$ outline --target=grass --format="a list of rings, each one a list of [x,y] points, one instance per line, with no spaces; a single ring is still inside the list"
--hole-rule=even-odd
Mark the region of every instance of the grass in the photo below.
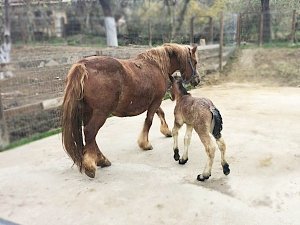
[[[264,43],[261,48],[267,48],[265,49],[276,48],[300,48],[300,42],[294,43],[289,42],[291,41],[270,41],[272,42]],[[248,43],[246,44],[241,44],[240,48],[242,49],[257,48],[259,47],[258,44]]]
[[[23,138],[17,141],[10,143],[9,145],[2,149],[0,149],[0,153],[1,152],[18,147],[32,142],[38,140],[51,136],[57,134],[61,132],[61,128],[57,128],[59,129],[54,129],[46,132],[35,134],[30,137]]]

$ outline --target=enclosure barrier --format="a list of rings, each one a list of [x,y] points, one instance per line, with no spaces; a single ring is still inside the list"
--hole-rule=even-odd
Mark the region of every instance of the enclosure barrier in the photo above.
[[[35,134],[51,130],[60,127],[60,108],[62,101],[65,77],[71,65],[79,59],[91,55],[103,55],[116,57],[125,59],[133,57],[149,48],[149,46],[144,46],[140,47],[130,47],[108,48],[96,50],[86,50],[83,48],[78,49],[78,52],[59,56],[55,54],[49,55],[43,59],[39,56],[33,56],[30,61],[17,62],[13,63],[10,67],[14,76],[0,81],[0,88],[2,99],[0,102],[0,124],[1,144],[0,148],[4,148],[8,143],[13,142],[25,137],[29,137]],[[199,63],[197,68],[202,76],[209,72],[219,70],[219,44],[214,45],[198,46],[198,52]],[[223,48],[223,65],[225,65],[228,59],[235,49],[235,46],[228,46]]]

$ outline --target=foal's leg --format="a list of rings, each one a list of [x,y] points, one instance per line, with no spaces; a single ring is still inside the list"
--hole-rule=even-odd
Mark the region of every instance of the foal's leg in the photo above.
[[[86,145],[85,144],[84,151],[83,162],[82,162],[86,175],[94,179],[96,170],[96,165],[104,166],[108,166],[111,164],[110,163],[101,152],[98,147],[95,139],[98,131],[103,125],[106,120],[107,116],[107,115],[102,113],[98,110],[94,110],[92,115],[90,119],[84,128],[85,141]]]
[[[187,124],[186,127],[186,131],[184,139],[184,152],[182,157],[179,161],[179,164],[185,164],[188,160],[188,149],[189,147],[192,134],[193,126]]]
[[[227,175],[230,173],[229,164],[227,162],[225,158],[226,146],[226,145],[223,138],[222,137],[218,139],[216,139],[216,141],[218,146],[221,153],[221,163],[223,170],[223,172],[226,176]]]
[[[173,145],[174,157],[175,161],[178,161],[180,158],[178,146],[178,130],[182,127],[183,123],[177,119],[176,120],[176,115],[175,118],[174,125],[172,131],[173,141]]]
[[[139,146],[144,150],[149,150],[153,149],[153,148],[148,139],[148,136],[150,128],[151,127],[154,115],[158,109],[158,108],[161,103],[161,101],[159,102],[157,102],[151,105],[147,112],[147,115],[144,124],[143,129],[139,137],[138,142]]]
[[[160,131],[163,134],[167,137],[171,137],[171,135],[172,137],[171,132],[166,122],[165,117],[164,111],[163,111],[160,106],[157,111],[156,112],[156,113],[159,117],[161,122]]]
[[[202,174],[200,174],[197,176],[197,180],[202,181],[206,180],[207,179],[211,176],[211,171],[215,154],[215,149],[216,147],[211,134],[207,131],[204,132],[203,130],[196,130],[205,148],[205,149],[207,156],[208,156],[206,165]]]

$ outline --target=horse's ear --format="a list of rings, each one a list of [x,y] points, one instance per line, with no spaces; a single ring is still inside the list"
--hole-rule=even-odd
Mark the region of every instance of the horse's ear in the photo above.
[[[197,46],[193,46],[192,51],[192,52],[194,55],[197,49]]]

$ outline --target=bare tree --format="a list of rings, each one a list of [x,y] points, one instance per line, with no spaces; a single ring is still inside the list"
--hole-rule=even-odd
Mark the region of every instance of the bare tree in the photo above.
[[[182,26],[184,20],[185,14],[186,16],[187,7],[190,1],[191,0],[185,0],[184,3],[184,5],[182,9],[179,14],[178,18],[177,22],[178,20],[178,23],[175,31],[177,34],[180,30]]]
[[[112,14],[112,11],[110,5],[110,1],[108,0],[99,0],[100,3],[102,7],[105,18],[104,19],[106,32],[107,44],[109,46],[115,47],[118,46],[117,34],[116,23],[115,19]]]

